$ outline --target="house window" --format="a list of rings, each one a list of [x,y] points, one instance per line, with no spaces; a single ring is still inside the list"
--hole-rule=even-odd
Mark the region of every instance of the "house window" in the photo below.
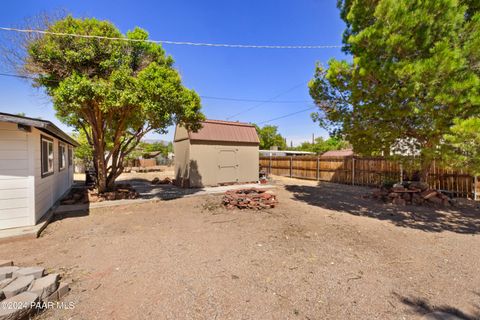
[[[54,159],[53,144],[53,140],[43,136],[41,138],[41,173],[42,177],[44,177],[53,174],[54,170]]]
[[[71,147],[69,147],[68,150],[68,163],[69,167],[72,166],[73,162],[73,151]]]
[[[61,143],[59,143],[59,170],[61,170],[65,169],[67,161],[66,156],[66,148],[65,144]]]

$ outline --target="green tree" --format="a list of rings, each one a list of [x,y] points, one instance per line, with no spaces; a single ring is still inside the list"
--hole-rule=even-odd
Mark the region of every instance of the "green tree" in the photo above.
[[[199,121],[203,119],[199,97],[195,92],[184,87],[179,74],[173,67],[173,58],[167,55],[159,44],[147,42],[148,33],[138,27],[124,35],[110,22],[93,19],[77,19],[70,16],[47,25],[49,32],[94,36],[89,38],[45,34],[38,37],[28,37],[25,46],[28,50],[24,64],[24,72],[35,77],[34,85],[43,87],[51,98],[59,120],[85,133],[88,141],[94,151],[94,162],[97,173],[97,186],[100,193],[113,188],[115,180],[123,171],[124,160],[136,147],[147,132],[165,133],[168,126],[179,123],[191,130],[196,130],[200,127]],[[96,36],[127,39],[136,41],[127,41],[96,38]]]
[[[81,131],[77,132],[73,132],[72,136],[79,144],[79,146],[74,149],[74,152],[75,160],[80,160],[85,166],[90,167],[88,166],[93,166],[94,152],[92,147],[89,143],[86,135],[84,131]]]
[[[464,170],[476,176],[480,176],[480,118],[472,117],[464,120],[458,119],[454,120],[454,125],[450,128],[450,132],[444,136],[444,149],[446,157],[447,165],[455,168]]]
[[[255,125],[260,142],[260,149],[268,150],[273,146],[277,146],[281,150],[286,149],[286,144],[285,139],[278,131],[278,127],[271,125],[266,125],[261,128],[259,126]]]
[[[361,154],[389,154],[393,145],[409,143],[411,148],[419,151],[423,176],[425,178],[443,136],[449,129],[455,118],[463,118],[480,112],[480,18],[478,1],[436,0],[416,0],[408,1],[386,0],[338,0],[341,16],[347,25],[343,40],[345,52],[353,56],[353,61],[331,60],[327,68],[317,64],[314,78],[309,84],[310,94],[321,110],[312,117],[334,134],[341,133],[352,144],[355,151]]]
[[[315,143],[307,142],[302,142],[300,146],[293,148],[295,150],[313,152],[320,154],[333,150],[340,150],[345,149],[350,147],[350,144],[348,142],[337,137],[330,137],[326,140],[321,137],[315,138]]]

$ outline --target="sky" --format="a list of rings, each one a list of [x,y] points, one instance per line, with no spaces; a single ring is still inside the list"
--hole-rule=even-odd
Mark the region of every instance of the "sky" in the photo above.
[[[335,0],[256,0],[228,1],[213,0],[193,1],[179,0],[171,1],[145,0],[127,1],[123,0],[109,1],[90,0],[74,1],[49,1],[26,0],[22,1],[5,1],[0,12],[0,27],[20,26],[25,19],[40,13],[63,10],[77,17],[91,17],[111,21],[124,33],[138,26],[147,30],[151,39],[214,43],[268,45],[341,45],[341,37],[345,26],[339,15]],[[202,109],[207,118],[259,123],[314,106],[308,91],[307,83],[313,76],[316,61],[326,65],[330,58],[349,59],[339,48],[298,50],[288,49],[280,50],[268,49],[219,48],[170,45],[165,44],[164,49],[172,56],[186,86],[196,91],[202,98]],[[51,100],[41,91],[32,87],[26,80],[0,76],[0,111],[10,113],[24,112],[28,116],[48,119],[67,132],[73,131],[56,120]],[[327,133],[311,120],[310,114],[313,110],[299,113],[295,115],[266,123],[278,126],[280,133],[295,145],[303,141],[311,140],[313,135],[327,137]],[[167,135],[151,134],[147,137],[172,141],[174,128],[170,128]],[[212,99],[208,97],[260,100],[274,100],[272,103]],[[241,112],[237,117],[229,117]],[[5,71],[1,65],[0,72]]]

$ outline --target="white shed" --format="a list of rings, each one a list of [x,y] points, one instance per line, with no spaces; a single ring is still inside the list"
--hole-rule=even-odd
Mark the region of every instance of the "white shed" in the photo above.
[[[73,183],[73,148],[79,146],[77,142],[49,121],[8,114],[0,112],[0,229],[29,226],[35,225],[48,211],[58,199],[68,191]]]

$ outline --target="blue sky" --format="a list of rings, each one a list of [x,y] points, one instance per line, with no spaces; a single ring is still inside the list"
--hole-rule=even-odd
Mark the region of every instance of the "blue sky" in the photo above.
[[[27,0],[2,2],[0,26],[18,26],[26,18],[42,12],[52,12],[63,9],[75,16],[94,17],[111,21],[123,32],[138,26],[148,30],[152,39],[215,43],[291,45],[341,45],[341,37],[344,27],[334,0],[268,0],[216,1],[212,0],[196,1],[160,1],[148,0],[126,1],[122,0],[112,1],[40,1]],[[249,122],[261,122],[303,109],[312,104],[307,87],[307,82],[313,76],[315,61],[325,63],[331,58],[346,58],[340,49],[290,50],[218,48],[164,45],[165,50],[174,57],[178,69],[186,86],[195,90],[202,96],[267,100],[296,86],[298,87],[277,98],[278,101],[295,101],[295,103],[265,103],[232,119]],[[60,124],[55,117],[53,108],[48,98],[42,92],[35,89],[26,81],[14,78],[0,77],[0,111],[13,113],[24,112],[29,116],[51,120],[67,131],[72,130]],[[325,132],[312,122],[308,111],[270,123],[278,126],[281,133],[294,144],[311,138],[312,134],[326,136]],[[203,98],[202,103],[203,111],[210,119],[225,119],[229,116],[257,105],[259,103],[215,100]],[[152,135],[148,136],[170,140],[173,136],[173,129],[166,136]]]

